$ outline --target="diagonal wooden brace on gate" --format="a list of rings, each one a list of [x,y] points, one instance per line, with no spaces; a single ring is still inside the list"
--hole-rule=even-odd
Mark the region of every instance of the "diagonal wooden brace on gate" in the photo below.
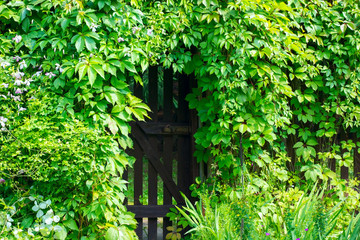
[[[178,204],[183,203],[184,201],[180,193],[180,190],[173,180],[172,178],[162,163],[161,164],[160,157],[157,153],[153,151],[153,148],[151,144],[148,140],[145,135],[139,128],[136,124],[131,124],[132,130],[131,135],[132,133],[133,138],[137,141],[143,150],[148,159],[151,164],[156,170],[162,179],[167,189],[172,195],[175,199]]]

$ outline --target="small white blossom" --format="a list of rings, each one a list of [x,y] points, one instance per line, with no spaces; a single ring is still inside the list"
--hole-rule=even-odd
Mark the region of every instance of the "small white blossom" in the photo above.
[[[33,196],[31,196],[28,198],[32,201],[36,200],[35,199]]]
[[[23,82],[22,81],[17,79],[16,81],[15,79],[14,85],[19,86],[23,84]]]
[[[5,95],[1,95],[0,93],[0,97],[4,97],[2,98],[7,99],[7,98]]]
[[[21,111],[26,111],[27,109],[28,108],[20,107],[18,111],[20,112]]]
[[[41,209],[45,209],[47,206],[46,202],[41,202],[39,205],[39,206]]]
[[[18,88],[17,90],[16,88],[15,94],[22,94],[24,92],[22,90]]]
[[[154,35],[153,34],[153,30],[152,29],[148,29],[147,31],[147,35],[150,36]]]
[[[55,69],[59,71],[61,74],[63,71],[63,69],[62,69],[60,64],[56,63],[55,66],[56,64],[56,68]]]
[[[38,71],[31,77],[35,77],[33,76],[38,77],[42,74],[42,71]]]
[[[49,225],[51,225],[53,221],[53,219],[49,217],[45,219],[45,223]]]
[[[58,222],[60,221],[60,217],[56,215],[53,217],[53,221],[57,223]]]
[[[21,100],[20,96],[15,96],[11,95],[11,98],[15,101],[21,101]]]
[[[9,222],[13,222],[14,221],[8,213],[7,215],[7,221]]]
[[[9,86],[9,84],[3,83],[0,85],[4,87],[4,88],[8,88]]]
[[[5,123],[9,120],[7,118],[0,116],[0,125],[3,127],[5,127]]]
[[[57,225],[54,227],[54,230],[55,232],[62,231],[62,230],[61,226]]]
[[[13,78],[14,77],[17,79],[21,79],[25,74],[22,72],[17,72],[13,74]]]
[[[39,207],[36,200],[34,203],[34,206],[32,208],[33,211],[38,211],[39,209]]]
[[[29,236],[33,236],[34,238],[34,235],[31,228],[30,229],[29,227],[27,232]]]
[[[27,68],[27,65],[25,61],[23,59],[23,61],[19,63],[19,68],[22,69]]]
[[[17,35],[11,40],[13,40],[17,43],[19,43],[22,39],[23,38],[19,35]]]
[[[25,85],[27,86],[30,86],[30,83],[34,80],[30,79],[26,79],[26,80],[21,83]]]
[[[10,63],[6,62],[1,62],[0,66],[1,64],[1,68],[2,66],[5,70],[6,67],[10,66]]]
[[[20,58],[22,57],[16,56],[12,58],[18,62],[22,59]]]
[[[51,80],[51,78],[56,76],[57,75],[51,72],[46,73],[44,74],[49,77]]]
[[[100,26],[95,24],[95,23],[92,23],[90,26],[90,30],[91,28],[92,32],[96,32],[96,29]]]
[[[37,218],[41,218],[44,214],[45,213],[41,210],[39,210],[36,215]]]
[[[125,41],[124,38],[120,37],[116,40],[120,43],[120,42],[124,42]]]
[[[19,235],[17,234],[21,232],[24,230],[20,229],[16,229],[13,231],[14,235]]]
[[[12,207],[11,205],[10,212],[11,214],[15,214],[16,212],[16,207],[14,204]]]
[[[137,27],[133,27],[132,29],[132,33],[135,34],[136,34],[136,32],[140,29]]]

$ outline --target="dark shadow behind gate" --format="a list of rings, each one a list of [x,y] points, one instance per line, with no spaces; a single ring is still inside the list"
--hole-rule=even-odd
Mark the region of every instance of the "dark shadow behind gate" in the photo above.
[[[198,175],[198,164],[193,156],[194,148],[193,136],[197,127],[197,119],[195,111],[189,109],[185,97],[196,84],[193,77],[186,75],[174,75],[172,70],[159,67],[150,67],[143,77],[144,81],[144,87],[134,83],[134,95],[144,100],[152,110],[150,114],[151,119],[144,122],[136,122],[131,125],[131,135],[135,146],[128,153],[136,158],[133,171],[125,173],[125,179],[129,174],[129,188],[134,190],[126,201],[128,210],[135,213],[135,217],[138,222],[137,234],[140,239],[164,239],[168,232],[166,228],[172,224],[165,216],[174,205],[183,205],[184,201],[179,192],[182,192],[190,197],[189,187]],[[143,227],[147,225],[147,236],[144,236]],[[163,231],[158,231],[161,226]]]

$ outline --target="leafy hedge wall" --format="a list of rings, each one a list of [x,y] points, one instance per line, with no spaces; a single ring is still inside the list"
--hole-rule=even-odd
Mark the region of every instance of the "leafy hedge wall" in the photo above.
[[[224,180],[241,174],[240,166],[243,159],[253,171],[262,172],[284,181],[292,177],[297,183],[300,179],[290,171],[304,172],[302,180],[326,179],[335,176],[327,166],[335,160],[338,166],[352,167],[352,159],[359,128],[359,68],[358,64],[359,50],[359,4],[355,1],[341,1],[332,3],[327,1],[294,1],[285,3],[276,1],[206,1],[189,3],[183,7],[188,10],[188,22],[185,28],[177,35],[177,39],[182,40],[185,48],[193,48],[191,61],[183,63],[183,71],[194,72],[199,86],[188,98],[191,107],[197,110],[203,126],[196,134],[198,160],[214,162],[213,166]]]
[[[359,3],[355,1],[294,0],[285,2],[270,0],[219,1],[215,0],[167,1],[57,0],[16,1],[0,1],[0,55],[1,59],[0,84],[1,163],[0,168],[2,189],[8,193],[7,201],[20,196],[29,197],[28,187],[34,184],[37,194],[50,194],[59,205],[65,221],[70,221],[69,212],[74,211],[76,223],[63,224],[67,234],[112,237],[118,234],[129,234],[134,225],[132,219],[121,220],[125,211],[120,202],[113,205],[95,194],[114,187],[113,178],[119,180],[123,169],[133,161],[122,151],[131,145],[129,121],[146,119],[149,108],[131,93],[128,82],[133,79],[142,85],[141,74],[151,65],[162,64],[179,72],[195,75],[198,85],[187,98],[191,107],[197,110],[202,126],[196,133],[197,150],[196,158],[209,164],[211,175],[235,185],[247,169],[253,173],[252,188],[267,188],[270,181],[292,183],[331,178],[336,185],[335,164],[352,168],[352,159],[357,150],[359,107]],[[92,204],[105,216],[105,220],[94,219],[86,208]],[[71,204],[58,196],[73,190],[77,194],[64,196]],[[67,183],[60,186],[55,180],[59,177]],[[122,195],[124,183],[115,193]],[[20,181],[20,174],[26,175],[29,179]],[[57,194],[49,190],[61,187]],[[115,147],[115,139],[122,148]],[[95,228],[99,220],[102,227]],[[84,223],[86,230],[79,231]],[[348,175],[343,167],[343,177]],[[69,146],[62,145],[69,139]]]

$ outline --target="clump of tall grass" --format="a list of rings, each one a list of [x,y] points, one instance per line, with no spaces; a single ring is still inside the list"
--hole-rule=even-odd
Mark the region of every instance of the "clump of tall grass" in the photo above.
[[[303,193],[299,200],[284,207],[287,204],[279,204],[275,198],[265,200],[261,194],[257,195],[242,195],[239,199],[222,198],[223,200],[215,203],[211,201],[211,195],[205,193],[201,195],[199,201],[193,204],[185,197],[186,207],[178,208],[180,212],[187,220],[191,229],[186,233],[191,235],[191,239],[236,240],[263,240],[267,239],[288,240],[323,240],[327,239],[346,240],[360,240],[360,215],[354,216],[347,225],[343,225],[341,231],[338,230],[339,219],[344,212],[342,202],[340,202],[332,208],[326,208],[323,202],[325,187],[318,190],[315,186],[309,193]],[[261,214],[261,209],[268,205],[276,206],[276,213]],[[274,217],[282,214],[281,221]]]

